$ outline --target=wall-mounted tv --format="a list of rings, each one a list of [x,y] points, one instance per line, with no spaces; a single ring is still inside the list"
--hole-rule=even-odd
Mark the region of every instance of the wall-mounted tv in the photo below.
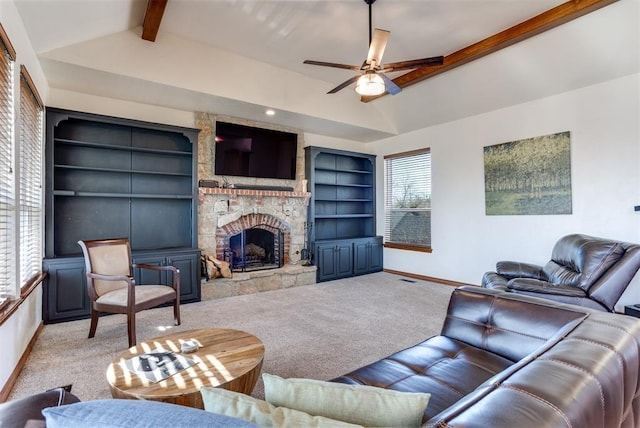
[[[286,179],[295,179],[296,169],[297,141],[297,134],[217,121],[216,125],[215,148],[215,174],[221,176],[233,176]]]

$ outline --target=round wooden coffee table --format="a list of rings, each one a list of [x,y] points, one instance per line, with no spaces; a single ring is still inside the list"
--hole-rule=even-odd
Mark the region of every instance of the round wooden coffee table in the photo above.
[[[218,387],[247,394],[251,393],[260,374],[264,355],[264,345],[258,338],[246,332],[229,329],[202,329],[174,333],[145,341],[118,356],[108,367],[106,375],[113,398],[140,399],[160,401],[203,409],[202,397],[199,391],[202,386]],[[126,369],[127,360],[131,363],[131,359],[160,348],[173,352],[195,362],[195,364],[163,380],[152,382],[142,374]],[[181,354],[181,343],[195,340],[200,346],[196,352]]]

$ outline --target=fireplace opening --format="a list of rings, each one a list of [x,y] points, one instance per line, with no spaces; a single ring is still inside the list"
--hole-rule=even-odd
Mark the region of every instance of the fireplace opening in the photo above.
[[[284,245],[283,232],[278,228],[265,224],[260,224],[250,228],[245,229],[234,235],[229,236],[228,241],[223,252],[225,261],[229,262],[229,266],[232,271],[250,271],[279,268],[283,266]]]

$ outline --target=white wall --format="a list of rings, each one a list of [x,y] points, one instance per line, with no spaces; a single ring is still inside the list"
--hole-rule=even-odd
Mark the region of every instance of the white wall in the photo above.
[[[41,286],[39,286],[0,327],[0,347],[2,354],[2,364],[0,364],[0,389],[2,389],[10,377],[42,320]],[[17,53],[16,58],[16,66],[14,70],[14,93],[19,95],[19,87],[20,65],[24,65],[27,69],[35,84],[42,99],[46,103],[48,92],[48,87],[40,66],[26,34],[20,17],[13,3],[0,1],[0,21]],[[16,104],[15,118],[18,117]],[[19,134],[15,132],[16,142]],[[19,123],[15,122],[17,128]]]
[[[116,99],[92,95],[51,87],[47,107],[53,107],[84,112],[150,122],[159,123],[176,126],[194,128],[194,114],[193,112]]]
[[[542,264],[548,261],[553,244],[563,235],[576,232],[640,243],[640,212],[634,212],[634,205],[640,205],[640,141],[639,122],[640,74],[626,77],[567,93],[440,125],[376,142],[374,151],[378,156],[378,174],[381,181],[384,155],[424,147],[431,147],[433,175],[432,254],[390,249],[385,249],[385,268],[479,285],[483,273],[494,268],[496,261],[508,259]],[[483,147],[562,131],[571,131],[571,150],[573,210],[572,215],[527,216],[485,216],[484,192]],[[384,231],[382,189],[378,189],[378,232]],[[627,298],[640,303],[640,283]]]

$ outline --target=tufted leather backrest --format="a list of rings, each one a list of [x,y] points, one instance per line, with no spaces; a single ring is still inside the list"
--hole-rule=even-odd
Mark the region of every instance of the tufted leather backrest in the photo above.
[[[573,321],[579,321],[585,317],[585,313],[558,308],[552,301],[546,304],[534,298],[535,304],[523,304],[521,297],[515,300],[509,299],[510,293],[499,298],[489,290],[482,288],[467,290],[463,286],[454,292],[449,303],[448,311],[441,334],[450,338],[462,341],[478,348],[497,354],[515,362],[532,353],[564,330],[574,325]]]
[[[588,292],[591,286],[609,269],[621,259],[625,252],[625,248],[621,242],[602,239],[580,234],[573,234],[561,238],[553,248],[551,259],[544,267],[543,271],[547,278],[547,281],[553,284],[561,284],[579,287]]]

